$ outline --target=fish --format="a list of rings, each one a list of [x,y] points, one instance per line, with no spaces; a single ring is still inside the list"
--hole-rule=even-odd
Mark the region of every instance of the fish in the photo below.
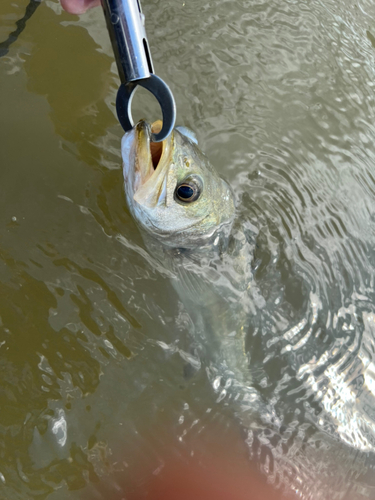
[[[168,138],[160,143],[151,143],[151,132],[157,133],[161,128],[161,121],[150,124],[141,120],[133,129],[124,135],[121,146],[125,191],[128,207],[142,234],[149,253],[164,266],[179,297],[191,319],[192,339],[190,352],[178,352],[195,370],[204,369],[211,385],[217,396],[216,403],[230,406],[247,435],[246,440],[254,458],[263,457],[265,471],[283,484],[284,491],[297,491],[302,499],[342,498],[348,486],[343,478],[350,477],[353,498],[363,498],[353,493],[364,488],[362,481],[367,482],[374,467],[368,462],[368,457],[338,438],[331,415],[325,416],[331,427],[322,428],[307,419],[298,423],[303,433],[296,432],[296,419],[287,425],[274,407],[252,383],[251,355],[246,346],[246,337],[257,308],[263,308],[267,305],[254,281],[253,257],[256,250],[257,228],[239,215],[241,209],[230,185],[218,175],[206,156],[200,151],[195,134],[182,127],[176,127]],[[336,477],[332,478],[330,470],[333,463],[336,467]],[[304,439],[307,434],[312,435],[310,440]]]
[[[229,184],[219,176],[207,158],[200,150],[194,133],[184,127],[176,127],[168,138],[160,143],[151,143],[151,132],[157,133],[163,124],[159,121],[151,125],[141,120],[133,130],[125,134],[122,140],[122,152],[125,194],[130,211],[141,231],[150,253],[162,263],[172,276],[172,283],[191,318],[194,326],[194,336],[204,348],[195,357],[195,365],[205,364],[211,372],[210,380],[216,389],[224,390],[221,397],[227,392],[224,386],[229,384],[228,380],[239,380],[253,395],[254,391],[246,379],[248,361],[245,348],[245,333],[250,313],[248,291],[252,273],[249,258],[253,250],[252,245],[235,222],[236,206],[235,196]],[[219,364],[224,370],[216,369]]]

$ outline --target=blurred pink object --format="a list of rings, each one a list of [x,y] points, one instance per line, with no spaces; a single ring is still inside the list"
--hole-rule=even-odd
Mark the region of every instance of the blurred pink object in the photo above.
[[[100,0],[61,0],[61,4],[64,9],[68,12],[72,14],[81,14],[85,12],[89,9],[93,7],[99,6],[101,4]]]

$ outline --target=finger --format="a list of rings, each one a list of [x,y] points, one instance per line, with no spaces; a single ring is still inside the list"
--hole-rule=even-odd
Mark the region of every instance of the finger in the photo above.
[[[72,14],[81,14],[85,12],[89,9],[100,5],[100,0],[61,0],[61,4],[63,8],[63,9]]]

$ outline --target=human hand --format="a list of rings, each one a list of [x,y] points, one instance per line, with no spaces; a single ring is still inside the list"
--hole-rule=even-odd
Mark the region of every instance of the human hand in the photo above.
[[[81,14],[85,12],[89,9],[100,5],[100,0],[61,0],[61,4],[63,8],[63,9],[72,14]]]

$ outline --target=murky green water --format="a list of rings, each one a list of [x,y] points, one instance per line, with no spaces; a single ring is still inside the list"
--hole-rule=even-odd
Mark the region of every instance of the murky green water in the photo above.
[[[113,112],[118,79],[100,8],[78,18],[62,12],[58,2],[45,0],[0,63],[1,210],[0,219],[0,499],[105,498],[121,476],[126,489],[141,488],[148,473],[160,470],[172,449],[173,457],[207,456],[212,445],[221,440],[231,457],[252,458],[275,485],[291,484],[305,498],[375,498],[375,376],[374,209],[375,179],[374,162],[375,4],[369,0],[355,2],[326,0],[208,1],[175,0],[143,2],[156,72],[171,85],[177,102],[178,122],[196,131],[202,149],[235,189],[241,206],[240,217],[251,223],[257,236],[254,256],[253,315],[247,341],[253,386],[270,403],[281,427],[249,431],[226,399],[219,402],[202,366],[194,375],[187,374],[186,361],[192,339],[192,325],[162,266],[147,251],[127,209],[123,193],[120,148],[121,129]],[[0,7],[0,41],[6,39],[26,10],[28,0],[2,0]],[[155,103],[147,97],[136,101],[135,116],[153,118]]]

